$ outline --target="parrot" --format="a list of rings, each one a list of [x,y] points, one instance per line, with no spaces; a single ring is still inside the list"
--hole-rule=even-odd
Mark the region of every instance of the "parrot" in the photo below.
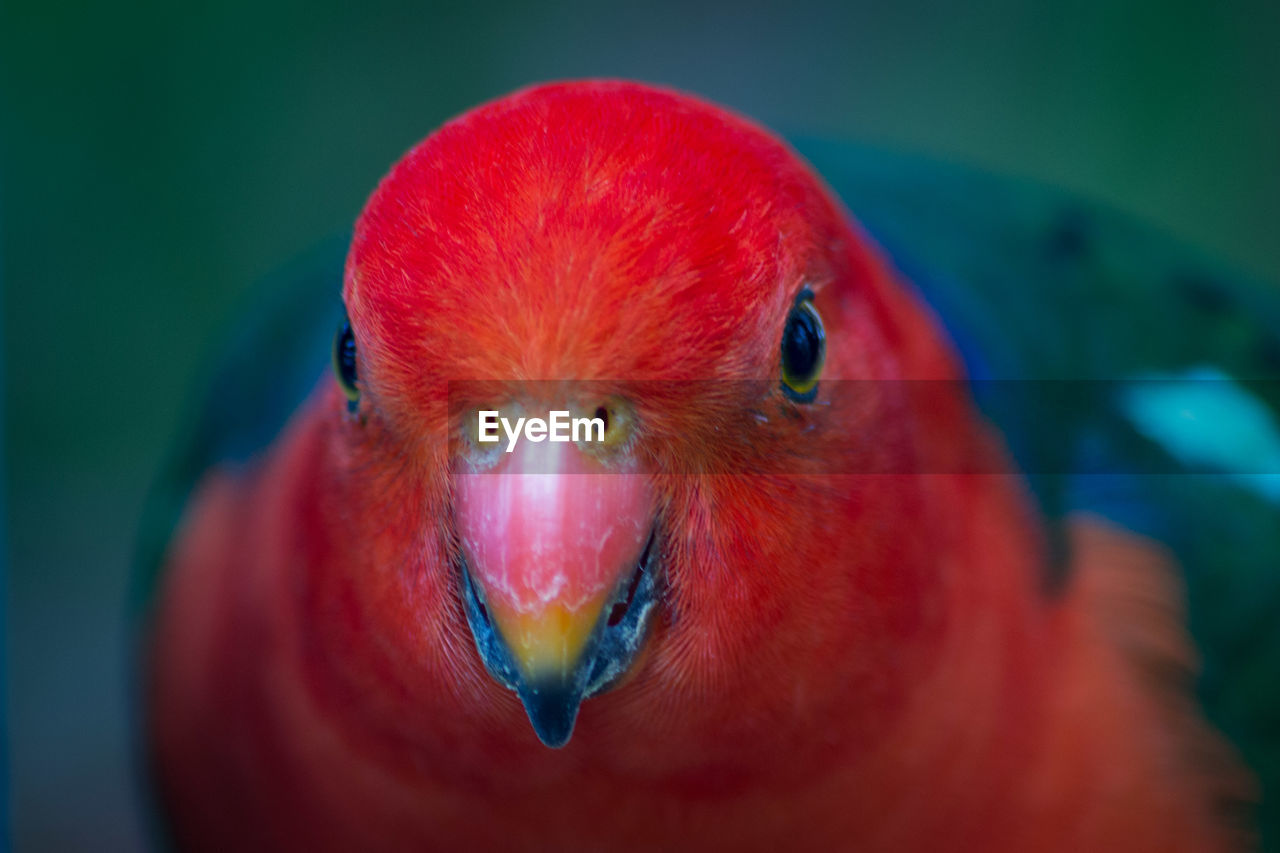
[[[1233,850],[1280,844],[1280,711],[1280,292],[1118,211],[1047,185],[840,141],[782,137],[731,110],[677,90],[618,79],[539,83],[473,109],[430,133],[382,178],[349,233],[331,239],[263,283],[210,380],[145,511],[137,579],[139,735],[162,842],[192,850]]]

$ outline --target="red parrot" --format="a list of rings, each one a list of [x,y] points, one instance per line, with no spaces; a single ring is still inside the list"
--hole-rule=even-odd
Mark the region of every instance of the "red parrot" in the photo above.
[[[908,275],[788,145],[745,119],[689,96],[626,82],[580,82],[528,88],[452,120],[411,150],[381,182],[357,221],[341,280],[346,320],[336,342],[333,365],[270,443],[243,461],[214,460],[201,471],[165,553],[148,634],[146,703],[151,760],[171,840],[190,849],[479,850],[1225,850],[1249,840],[1234,807],[1255,797],[1251,775],[1196,705],[1174,553],[1163,543],[1094,512],[1050,518],[1000,430],[970,394],[962,348]],[[555,411],[594,421],[577,441],[553,441],[528,424]],[[271,372],[270,352],[248,359],[244,375]],[[487,441],[481,412],[509,418]],[[301,301],[281,303],[284,316],[312,310]]]

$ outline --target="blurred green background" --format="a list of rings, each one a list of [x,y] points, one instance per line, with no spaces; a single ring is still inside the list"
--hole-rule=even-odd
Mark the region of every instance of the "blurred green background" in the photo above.
[[[249,283],[352,220],[379,177],[404,150],[449,116],[519,86],[553,77],[622,76],[672,84],[733,106],[780,130],[857,139],[1040,178],[1110,201],[1209,249],[1246,271],[1280,282],[1280,5],[1273,0],[1205,4],[1100,0],[1072,3],[794,3],[775,8],[749,3],[651,3],[630,10],[597,3],[515,6],[489,1],[466,10],[425,3],[249,2],[91,5],[54,0],[0,0],[0,193],[8,574],[7,673],[12,830],[19,849],[128,849],[141,845],[143,830],[130,780],[123,602],[134,529],[145,488],[172,437],[193,381]]]

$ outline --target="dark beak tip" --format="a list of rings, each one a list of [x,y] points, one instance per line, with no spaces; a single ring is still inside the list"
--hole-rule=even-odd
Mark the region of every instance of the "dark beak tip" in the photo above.
[[[535,733],[543,744],[551,748],[561,748],[567,744],[572,734],[582,699],[582,692],[567,685],[542,683],[529,686],[518,691],[521,700]]]
[[[546,746],[553,749],[558,749],[564,747],[570,739],[572,734],[572,726],[553,729],[542,727],[535,724],[533,729],[541,742]]]

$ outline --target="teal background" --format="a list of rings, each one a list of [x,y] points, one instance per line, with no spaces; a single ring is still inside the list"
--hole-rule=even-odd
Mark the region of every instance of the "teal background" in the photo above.
[[[491,2],[466,10],[422,3],[86,3],[0,0],[0,282],[3,286],[4,476],[8,573],[7,702],[12,833],[18,849],[130,849],[141,845],[143,827],[129,773],[124,597],[134,530],[145,488],[172,438],[192,383],[250,283],[353,219],[378,178],[403,151],[449,116],[529,82],[564,77],[625,76],[674,85],[730,105],[781,131],[850,138],[1043,179],[1111,202],[1206,248],[1247,272],[1280,282],[1280,5],[1271,0],[1225,3],[1146,2],[1014,3],[792,3],[785,10],[752,3],[656,3],[621,10],[590,3],[518,6]]]

